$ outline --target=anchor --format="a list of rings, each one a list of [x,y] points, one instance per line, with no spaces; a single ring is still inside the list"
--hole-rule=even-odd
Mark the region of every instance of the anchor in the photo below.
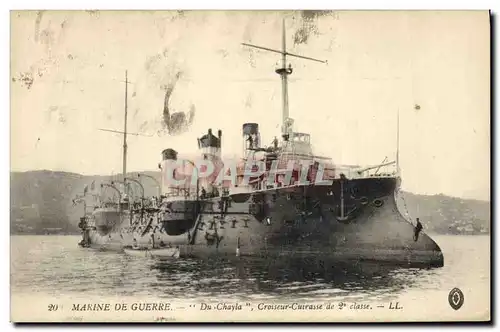
[[[348,211],[346,212],[345,196],[344,189],[344,183],[346,180],[345,174],[340,174],[341,179],[340,184],[341,188],[340,189],[340,216],[336,216],[336,219],[340,222],[346,224],[350,220],[354,218],[354,213],[360,210],[360,206],[367,205],[369,202],[368,198],[364,196],[358,199],[356,196],[358,189],[354,187],[349,188],[350,198],[355,201],[355,205]],[[379,204],[380,199],[375,199],[372,203],[379,208],[383,203]]]
[[[339,221],[343,222],[348,220],[350,216],[345,214],[344,197],[344,186],[345,176],[342,172],[340,175],[341,180],[340,183],[341,188],[340,189],[340,216],[338,216],[335,218]]]

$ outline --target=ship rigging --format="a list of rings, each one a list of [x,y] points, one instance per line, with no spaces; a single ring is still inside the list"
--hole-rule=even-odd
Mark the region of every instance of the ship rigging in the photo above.
[[[279,75],[280,75],[282,88],[282,125],[281,123],[282,138],[285,142],[289,140],[293,129],[293,120],[289,116],[289,107],[288,84],[288,76],[294,72],[290,63],[287,64],[287,56],[299,58],[316,62],[327,64],[328,62],[310,57],[294,54],[287,51],[286,46],[286,36],[285,21],[283,18],[282,23],[282,49],[278,50],[266,47],[259,46],[247,43],[242,43],[243,46],[250,47],[265,51],[277,53],[281,55],[281,66],[274,71]]]
[[[239,256],[269,254],[304,253],[325,254],[341,261],[362,259],[400,263],[410,267],[410,263],[432,266],[443,266],[443,255],[438,245],[424,232],[415,240],[413,226],[399,213],[394,196],[399,187],[399,113],[398,122],[396,160],[388,162],[386,157],[380,164],[367,167],[335,165],[330,158],[316,156],[313,152],[309,134],[295,132],[289,113],[288,78],[294,70],[287,61],[288,56],[326,64],[325,61],[288,52],[286,46],[285,20],[282,20],[281,50],[243,43],[243,46],[281,54],[281,65],[274,71],[280,76],[282,91],[281,142],[275,141],[271,147],[261,147],[258,123],[244,123],[242,130],[244,153],[236,168],[236,183],[218,183],[209,177],[198,178],[200,171],[196,163],[181,160],[180,174],[196,182],[188,181],[176,188],[164,182],[159,187],[159,203],[146,209],[142,203],[139,210],[127,201],[122,207],[122,196],[118,207],[98,209],[93,212],[95,226],[84,228],[84,245],[121,250],[131,247],[148,246],[148,239],[154,243],[170,243],[181,248],[179,255],[195,255],[227,254]],[[197,141],[201,159],[211,163],[226,172],[221,158],[222,130],[218,131],[216,137],[210,129]],[[127,95],[128,78],[125,74],[125,119],[123,132],[108,129],[104,130],[123,134],[123,180],[125,192],[127,187],[127,134]],[[170,163],[177,160],[178,151],[168,148],[162,151],[160,166],[162,180],[167,179]],[[247,168],[249,161],[262,161],[265,166],[263,174],[252,173],[253,167]],[[381,171],[386,167],[396,164],[396,172]],[[318,177],[328,183],[317,185]],[[300,165],[303,161],[309,162],[308,166]],[[140,196],[144,202],[144,190]],[[276,162],[278,167],[271,168]]]

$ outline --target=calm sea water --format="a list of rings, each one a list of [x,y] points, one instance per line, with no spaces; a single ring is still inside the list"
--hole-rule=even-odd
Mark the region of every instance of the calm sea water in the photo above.
[[[403,295],[417,298],[424,293],[440,290],[449,290],[460,285],[472,285],[489,293],[490,256],[489,236],[432,236],[444,251],[445,267],[432,269],[398,268],[372,263],[362,263],[345,265],[333,264],[326,259],[319,257],[313,258],[268,260],[245,258],[201,260],[190,259],[165,262],[133,257],[118,253],[97,251],[77,247],[80,236],[11,236],[11,289],[14,294],[32,294],[56,296],[78,295],[117,296],[146,296],[154,298],[182,298],[199,299],[227,296],[250,299],[274,298],[315,299],[339,299],[355,301],[384,301],[396,299]]]

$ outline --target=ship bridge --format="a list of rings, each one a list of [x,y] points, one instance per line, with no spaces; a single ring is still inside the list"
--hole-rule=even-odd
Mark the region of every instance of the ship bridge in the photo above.
[[[310,134],[307,133],[291,132],[288,140],[283,142],[282,151],[283,154],[291,155],[296,155],[300,158],[305,157],[312,156],[313,152],[310,140]]]
[[[200,138],[198,138],[198,147],[201,152],[204,159],[208,159],[210,155],[212,159],[214,157],[220,158],[220,154],[222,138],[222,131],[218,129],[218,136],[216,136],[212,133],[212,129],[209,129],[207,134],[204,135]]]

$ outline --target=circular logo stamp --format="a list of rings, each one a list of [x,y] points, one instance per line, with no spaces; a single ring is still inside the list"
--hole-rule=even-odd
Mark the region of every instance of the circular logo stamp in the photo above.
[[[458,288],[453,288],[450,292],[448,298],[449,303],[451,307],[455,310],[457,310],[461,308],[464,302],[464,295],[462,291]]]

